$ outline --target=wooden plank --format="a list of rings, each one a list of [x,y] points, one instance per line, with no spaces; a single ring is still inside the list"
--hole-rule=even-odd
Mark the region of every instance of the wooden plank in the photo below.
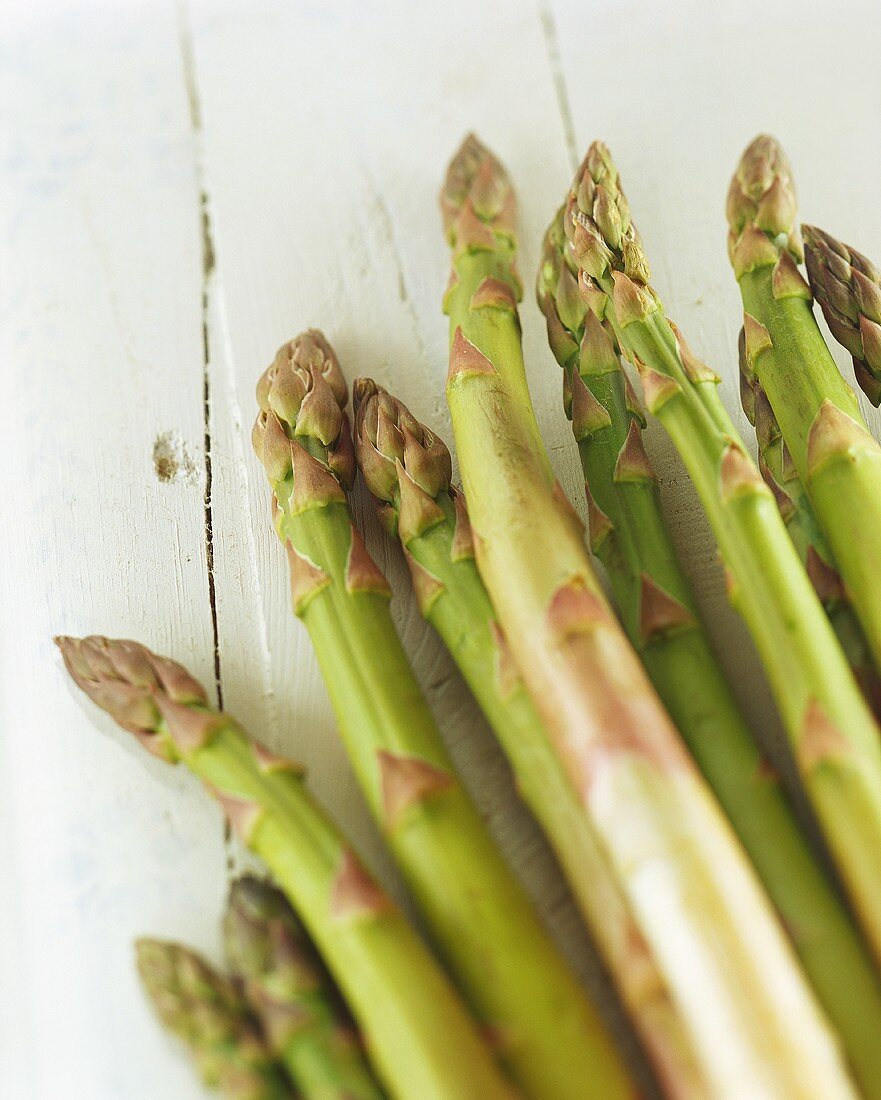
[[[374,7],[344,1],[312,6],[262,0],[247,6],[201,0],[194,5],[193,37],[220,304],[225,323],[211,338],[224,355],[211,380],[235,408],[246,453],[248,518],[254,529],[253,568],[242,545],[217,546],[217,578],[247,571],[238,609],[220,619],[226,701],[232,702],[231,669],[251,667],[264,643],[269,664],[267,712],[260,716],[242,678],[235,705],[264,724],[276,716],[279,744],[307,762],[314,787],[392,885],[396,885],[334,736],[332,715],[305,632],[290,614],[283,557],[269,528],[265,478],[247,443],[256,378],[282,342],[307,326],[322,327],[336,347],[350,379],[365,372],[394,387],[420,416],[451,438],[443,393],[447,326],[439,307],[449,262],[440,227],[437,194],[445,165],[467,128],[474,126],[506,158],[520,187],[524,226],[523,268],[529,280],[537,262],[540,231],[568,169],[540,20],[535,12],[497,3],[473,5],[460,0],[437,9],[398,2]],[[408,649],[457,759],[509,857],[528,883],[575,961],[586,971],[593,965],[583,932],[540,835],[516,803],[504,762],[451,665],[413,606],[399,555],[384,539],[364,500],[357,507],[371,546],[396,587],[394,611]],[[523,315],[533,388],[543,429],[564,485],[577,488],[577,458],[559,403],[560,372],[546,351],[542,319],[529,303]],[[242,486],[236,483],[228,510],[218,484],[215,503],[232,517],[241,506]],[[218,584],[227,601],[234,585]]]
[[[0,702],[0,761],[5,795],[0,805],[3,908],[0,942],[0,1092],[3,1096],[121,1098],[202,1096],[188,1062],[162,1033],[137,988],[131,940],[142,933],[179,937],[215,950],[225,859],[219,814],[187,774],[150,760],[70,688],[51,641],[54,632],[106,632],[137,637],[186,661],[210,683],[213,676],[203,510],[201,264],[192,136],[181,70],[176,10],[171,2],[95,7],[45,2],[4,6],[2,39],[3,173],[0,387],[5,461],[3,502],[6,533],[0,552],[3,615]]]
[[[0,281],[0,424],[7,446],[0,647],[0,762],[8,795],[0,807],[0,881],[16,884],[0,915],[0,1095],[113,1097],[200,1096],[188,1064],[174,1053],[137,994],[129,943],[141,931],[180,937],[214,951],[226,873],[219,815],[186,774],[148,763],[71,695],[48,640],[58,630],[127,632],[187,661],[209,683],[216,674],[206,548],[205,381],[212,476],[210,510],[218,664],[226,705],[271,744],[306,760],[316,789],[394,890],[401,890],[354,786],[307,637],[289,612],[284,562],[269,528],[265,480],[248,444],[256,377],[281,342],[308,325],[324,326],[350,374],[373,373],[449,439],[443,384],[447,327],[437,304],[448,271],[435,197],[446,161],[466,129],[474,127],[511,167],[522,206],[525,345],[539,420],[562,483],[579,500],[577,457],[559,405],[559,379],[530,290],[542,234],[584,145],[600,132],[612,144],[656,267],[657,287],[699,351],[722,372],[725,401],[738,418],[734,342],[741,310],[724,251],[723,193],[740,148],[759,127],[778,133],[796,162],[805,216],[881,256],[877,104],[880,78],[871,50],[877,11],[868,2],[845,0],[819,27],[795,0],[722,6],[685,0],[669,3],[551,0],[538,6],[455,0],[442,4],[193,0],[193,9],[123,0],[101,12],[80,0],[41,0],[2,11],[3,272]],[[503,761],[450,663],[412,605],[399,555],[382,538],[366,500],[358,501],[369,541],[399,593],[393,605],[402,633],[453,749],[491,824],[578,966],[598,982],[578,921],[538,832],[517,808]],[[649,440],[665,481],[665,501],[749,714],[766,735],[774,732],[773,711],[747,637],[724,603],[712,545],[691,488],[659,432]],[[205,264],[200,193],[206,193],[215,268]]]

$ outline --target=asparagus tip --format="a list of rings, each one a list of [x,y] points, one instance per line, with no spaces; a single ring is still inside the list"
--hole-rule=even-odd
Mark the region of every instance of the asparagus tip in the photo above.
[[[449,164],[440,197],[444,228],[450,242],[457,250],[482,245],[493,248],[495,232],[506,235],[513,240],[516,229],[516,203],[512,185],[505,167],[474,133],[468,133]]]
[[[189,1047],[204,1082],[231,1099],[280,1098],[290,1095],[257,1024],[251,1015],[235,982],[211,966],[201,955],[179,944],[144,937],[135,943],[136,962],[144,989],[163,1025]]]
[[[100,636],[77,638],[63,636],[56,639],[69,675],[94,703],[111,715],[120,726],[139,737],[153,751],[165,755],[156,745],[154,736],[163,719],[163,706],[204,704],[207,700],[204,688],[180,665],[170,659],[158,656],[139,643],[122,639],[110,639]]]
[[[806,263],[811,290],[822,309],[832,335],[852,355],[856,380],[874,406],[881,404],[881,270],[865,256],[816,226],[803,226]]]
[[[730,229],[729,244],[732,252],[744,231],[753,228],[765,234],[773,241],[780,239],[779,248],[786,248],[799,263],[803,254],[797,219],[797,199],[790,161],[777,139],[767,134],[760,134],[750,142],[741,156],[730,184],[726,206],[726,214]]]
[[[348,400],[348,387],[336,354],[324,335],[318,329],[309,329],[282,346],[258,382],[256,392],[259,410],[252,434],[253,447],[264,466],[271,483],[283,482],[291,476],[297,459],[296,447],[306,453],[304,442],[309,437],[325,449],[325,464],[334,479],[345,488],[350,488],[354,478],[354,464],[348,420],[344,410]]]
[[[429,510],[438,494],[450,487],[452,472],[451,456],[443,441],[413,416],[407,406],[370,378],[358,378],[353,387],[355,414],[355,446],[357,463],[372,494],[380,500],[399,508],[414,496],[431,498],[430,502],[422,501]]]

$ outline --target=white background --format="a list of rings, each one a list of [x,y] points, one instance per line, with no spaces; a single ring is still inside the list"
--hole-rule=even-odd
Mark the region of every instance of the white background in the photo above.
[[[696,350],[723,375],[722,395],[753,446],[737,397],[735,340],[740,323],[739,295],[726,259],[723,205],[728,179],[744,144],[760,129],[777,134],[795,162],[803,216],[881,259],[881,13],[873,2],[554,0],[543,3],[277,0],[6,0],[0,7],[0,432],[2,463],[0,574],[0,1095],[48,1100],[148,1100],[202,1096],[184,1056],[161,1033],[136,987],[130,941],[142,932],[184,939],[218,957],[218,921],[228,876],[241,857],[226,844],[219,812],[190,776],[150,759],[73,694],[50,640],[55,632],[131,635],[189,664],[258,735],[309,765],[313,786],[392,888],[397,886],[349,773],[307,637],[289,611],[285,562],[269,526],[265,477],[249,446],[254,382],[280,343],[309,325],[325,329],[350,376],[373,373],[449,439],[443,391],[447,328],[439,304],[448,264],[435,198],[446,163],[466,130],[474,128],[508,165],[520,197],[528,375],[545,439],[562,482],[582,509],[576,449],[559,403],[560,380],[531,291],[542,234],[587,143],[602,136],[614,151],[666,305]],[[582,973],[596,970],[564,889],[535,830],[515,807],[504,765],[449,661],[414,609],[398,552],[386,545],[365,499],[356,502],[371,548],[396,585],[395,613],[425,688],[474,791],[507,851]],[[749,641],[726,605],[711,541],[691,490],[661,434],[650,430],[649,447],[663,477],[664,504],[741,701],[763,741],[777,738],[776,721]]]

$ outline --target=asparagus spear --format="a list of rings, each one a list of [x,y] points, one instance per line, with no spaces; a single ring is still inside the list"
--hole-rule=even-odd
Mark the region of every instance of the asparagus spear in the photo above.
[[[806,790],[813,803],[864,930],[877,956],[881,958],[881,883],[875,862],[881,845],[881,747],[878,730],[787,532],[769,487],[761,479],[718,396],[715,383],[671,325],[649,283],[648,264],[608,149],[598,142],[591,147],[572,188],[565,215],[567,244],[578,267],[580,290],[595,314],[610,321],[620,344],[639,369],[649,408],[667,430],[694,482],[716,536],[726,568],[731,599],[749,627],[771,683]]]
[[[383,1100],[384,1095],[366,1063],[354,1024],[321,960],[284,895],[266,881],[250,875],[239,878],[232,884],[224,925],[227,959],[244,987],[246,997],[263,1024],[269,1044],[286,1069],[304,1100]]]
[[[556,482],[541,442],[525,379],[516,304],[520,285],[512,267],[516,247],[513,191],[504,169],[474,137],[469,137],[451,164],[442,196],[445,225],[453,251],[453,276],[444,302],[450,317],[451,351],[447,393],[473,529],[477,563],[503,629],[551,740],[607,852],[641,930],[653,952],[692,1039],[709,1090],[715,1096],[844,1096],[853,1094],[833,1040],[753,872],[655,694],[599,588],[583,543],[581,524]]]
[[[813,858],[774,775],[766,769],[715,658],[661,512],[653,470],[641,442],[642,413],[622,369],[617,342],[609,320],[596,317],[578,292],[578,273],[572,250],[567,250],[562,216],[559,212],[547,234],[538,292],[552,348],[564,371],[566,405],[578,443],[588,493],[592,548],[604,565],[626,629],[660,695],[738,833],[783,921],[792,932],[802,964],[836,1029],[864,1094],[881,1098],[881,983],[847,913]],[[771,431],[762,391],[755,395],[755,418],[766,462],[793,502],[788,522],[801,554],[823,553],[822,537],[810,529],[810,509],[789,481],[783,482],[781,444]],[[860,630],[829,584],[824,591],[841,639],[849,625],[856,647]],[[812,570],[817,588],[830,574],[819,557]],[[698,372],[711,382],[708,370]]]
[[[305,790],[302,768],[276,756],[250,738],[232,717],[211,707],[202,687],[180,665],[133,642],[94,637],[56,639],[70,675],[86,694],[154,754],[171,763],[183,762],[215,795],[235,831],[253,852],[264,860],[293,905],[336,980],[356,1018],[372,1063],[395,1100],[470,1100],[476,1096],[509,1100],[517,1094],[501,1075],[464,1007],[434,960],[402,914],[361,865],[353,850]]]
[[[415,418],[404,405],[370,379],[361,378],[354,385],[356,459],[368,487],[380,503],[380,515],[386,529],[401,540],[421,610],[442,638],[493,728],[513,768],[520,793],[547,834],[609,970],[668,1096],[695,1097],[702,1093],[698,1067],[660,971],[636,923],[599,840],[580,806],[580,801],[552,749],[540,719],[512,659],[476,565],[464,496],[450,485],[451,460],[443,441]],[[413,524],[414,500],[436,505],[429,525]]]
[[[811,288],[822,309],[831,333],[852,355],[856,379],[874,406],[881,404],[881,272],[868,258],[819,229],[803,225],[806,264]]]
[[[292,1094],[260,1031],[234,984],[195,952],[178,944],[145,938],[136,942],[137,964],[143,986],[163,1025],[182,1040],[190,1050],[204,1083],[230,1100],[282,1100]]]
[[[295,611],[303,620],[313,642],[356,776],[444,959],[479,1018],[496,1037],[499,1056],[527,1094],[540,1100],[631,1095],[630,1082],[603,1024],[536,917],[527,896],[503,860],[479,814],[459,781],[388,614],[389,589],[352,521],[345,493],[356,472],[346,413],[347,387],[332,349],[314,330],[284,346],[258,385],[259,414],[253,438],[273,488],[278,533],[287,546]],[[429,523],[433,502],[415,498],[412,524]]]
[[[881,684],[864,634],[845,590],[826,539],[818,525],[804,485],[795,468],[767,396],[746,362],[746,332],[741,328],[739,347],[741,393],[744,410],[756,429],[759,452],[759,470],[771,489],[798,554],[828,615],[856,679],[876,717],[881,713]]]
[[[796,219],[796,198],[788,159],[774,139],[764,135],[755,139],[743,154],[728,194],[729,252],[744,304],[746,363],[768,397],[795,468],[805,486],[819,524],[825,535],[878,666],[881,667],[881,448],[869,433],[854,394],[840,373],[820,331],[811,306],[811,290],[797,268],[803,252]]]

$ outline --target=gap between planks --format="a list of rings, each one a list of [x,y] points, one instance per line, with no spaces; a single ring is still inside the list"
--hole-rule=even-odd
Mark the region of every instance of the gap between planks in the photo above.
[[[210,215],[210,207],[202,142],[202,113],[196,73],[191,17],[185,0],[179,0],[177,7],[180,49],[183,77],[188,103],[193,142],[195,179],[198,193],[202,271],[200,313],[202,337],[202,381],[204,488],[203,492],[204,532],[208,590],[212,630],[214,683],[218,707],[222,710],[224,704],[214,558],[214,536],[212,448],[212,419],[209,316],[216,264],[216,257]]]
[[[570,164],[570,170],[574,175],[580,162],[570,99],[563,69],[557,28],[550,1],[544,0],[539,6],[539,14],[545,42],[545,48],[564,136],[565,151]]]

